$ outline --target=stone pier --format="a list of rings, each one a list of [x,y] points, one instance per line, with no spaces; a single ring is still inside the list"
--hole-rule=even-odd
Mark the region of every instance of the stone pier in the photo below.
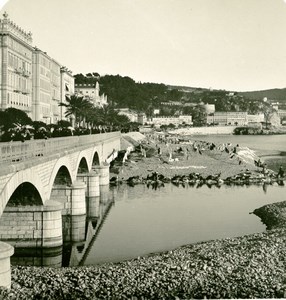
[[[78,174],[77,179],[77,181],[81,181],[85,183],[86,185],[86,197],[96,197],[100,195],[100,188],[99,179],[99,175],[97,172],[93,171],[86,173]]]
[[[3,287],[10,288],[11,286],[11,275],[10,262],[10,258],[13,254],[14,252],[14,248],[10,245],[6,243],[2,242],[0,242],[0,286]]]
[[[86,186],[84,182],[82,181],[76,181],[70,186],[58,185],[54,186],[52,191],[51,194],[51,199],[52,199],[59,202],[63,204],[63,208],[62,215],[82,215],[86,214],[86,209],[85,192]]]
[[[35,206],[21,206],[13,207],[7,206],[2,215],[0,221],[0,237],[1,241],[7,242],[16,247],[57,247],[62,245],[62,218],[61,213],[62,209],[62,205],[58,202],[50,200],[46,202],[45,206],[33,205]]]
[[[103,164],[99,166],[95,166],[91,167],[99,174],[99,184],[100,186],[105,185],[109,185],[109,164]]]

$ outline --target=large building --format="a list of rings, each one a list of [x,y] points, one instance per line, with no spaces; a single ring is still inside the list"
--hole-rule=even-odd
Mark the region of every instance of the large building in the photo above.
[[[245,125],[248,123],[247,116],[247,112],[214,112],[214,113],[207,116],[207,124],[222,125]]]
[[[55,123],[60,120],[60,109],[59,105],[61,100],[61,74],[60,70],[61,68],[60,64],[53,59],[47,55],[47,53],[42,51],[37,48],[34,48],[33,55],[33,120],[38,121],[42,121],[48,124]]]
[[[152,124],[156,126],[167,125],[174,124],[172,125],[178,126],[183,124],[188,125],[193,125],[192,118],[192,116],[190,115],[182,115],[178,116],[172,116],[168,117],[163,116],[159,117],[154,117],[148,120],[147,119],[147,124],[152,125]]]
[[[100,94],[100,90],[99,83],[97,82],[94,84],[75,84],[75,94],[89,100],[93,103],[95,107],[102,107],[105,105],[107,105],[107,96],[103,94],[101,96]]]
[[[54,59],[47,55],[47,53],[37,48],[32,46],[32,34],[26,32],[9,19],[7,13],[4,13],[3,18],[0,22],[0,36],[1,40],[0,63],[0,110],[4,110],[11,107],[25,111],[34,121],[42,121],[48,124],[55,123],[60,120],[65,119],[65,111],[59,104],[65,101],[67,97],[74,93],[74,79],[70,71],[63,67]]]
[[[0,36],[1,40],[0,69],[1,69],[0,76],[0,109],[4,110],[11,107],[25,111],[32,118],[32,55],[33,51],[32,42],[32,36],[30,32],[28,33],[11,21],[8,17],[7,13],[4,13],[3,18],[0,22]]]

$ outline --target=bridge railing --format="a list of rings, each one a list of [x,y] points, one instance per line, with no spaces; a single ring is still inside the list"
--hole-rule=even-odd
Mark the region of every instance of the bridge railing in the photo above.
[[[62,137],[47,139],[31,140],[23,142],[14,141],[12,142],[6,142],[0,143],[0,163],[11,162],[16,162],[35,157],[45,156],[52,153],[60,153],[61,151],[68,150],[86,145],[96,144],[112,139],[121,137],[121,132],[109,132],[111,133],[106,133],[89,135]]]

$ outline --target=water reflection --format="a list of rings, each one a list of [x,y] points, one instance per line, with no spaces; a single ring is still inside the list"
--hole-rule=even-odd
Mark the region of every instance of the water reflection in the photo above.
[[[84,264],[85,259],[99,234],[103,224],[114,204],[114,199],[109,192],[109,186],[103,186],[99,197],[94,197],[86,198],[87,210],[87,214],[79,216],[70,216],[72,215],[62,216],[63,228],[63,247],[46,248],[38,247],[20,248],[16,247],[14,255],[11,258],[11,264],[14,265],[47,266],[54,267],[59,267],[78,266]]]
[[[189,188],[187,187],[199,189],[205,187],[209,188],[210,189],[221,189],[222,185],[224,188],[245,187],[250,187],[252,186],[257,187],[261,187],[264,193],[266,194],[269,186],[281,186],[281,187],[285,186],[284,181],[282,180],[276,180],[278,181],[268,182],[252,182],[246,181],[242,182],[226,182],[222,184],[223,183],[210,183],[203,181],[194,182],[194,181],[187,182],[179,181],[171,181],[171,184],[179,188],[183,187],[184,188]],[[159,184],[155,182],[156,183],[150,183],[146,185],[149,189],[151,187],[156,190],[160,187],[164,187],[164,183],[160,184],[159,182]]]
[[[87,208],[87,214],[83,216],[64,216],[63,221],[63,233],[64,243],[62,247],[54,249],[17,249],[11,259],[11,263],[15,265],[27,265],[65,267],[98,264],[109,261],[119,261],[158,251],[170,250],[181,245],[207,240],[248,234],[264,231],[265,227],[256,216],[248,214],[255,209],[266,204],[286,200],[281,197],[281,186],[284,190],[284,181],[274,183],[236,184],[209,185],[190,182],[176,182],[164,184],[150,182],[148,186],[141,184],[133,187],[122,185],[113,187],[105,186],[101,188],[101,192],[99,197],[86,198]]]

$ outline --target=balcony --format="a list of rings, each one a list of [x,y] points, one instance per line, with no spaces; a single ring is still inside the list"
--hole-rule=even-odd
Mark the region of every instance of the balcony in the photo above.
[[[22,76],[27,77],[25,78],[29,78],[31,74],[32,73],[27,71],[27,70],[23,70],[25,71],[22,71]]]

